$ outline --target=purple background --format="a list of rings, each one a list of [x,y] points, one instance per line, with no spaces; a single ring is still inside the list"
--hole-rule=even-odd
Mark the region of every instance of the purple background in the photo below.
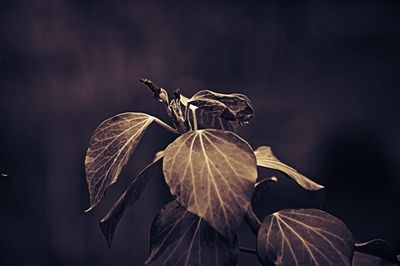
[[[180,4],[169,1],[155,3],[148,1],[76,1],[28,0],[24,1],[0,1],[0,93],[1,107],[0,170],[9,177],[0,177],[0,265],[141,265],[147,255],[150,224],[158,210],[171,199],[158,169],[139,202],[127,212],[116,233],[112,248],[108,249],[97,223],[137,172],[149,162],[156,151],[165,147],[173,137],[155,125],[149,129],[133,158],[122,173],[120,181],[110,189],[101,205],[89,213],[82,213],[89,206],[83,162],[90,136],[101,121],[115,114],[127,111],[140,111],[166,118],[161,105],[154,101],[146,88],[136,80],[144,76],[169,89],[180,88],[184,94],[189,96],[199,89],[208,88],[223,92],[242,92],[251,98],[256,114],[253,122],[239,133],[255,148],[260,145],[270,145],[279,158],[327,187],[322,204],[323,208],[346,222],[358,240],[367,240],[377,237],[387,239],[399,248],[400,156],[399,90],[400,86],[400,5],[390,1],[334,3],[325,2],[302,4],[217,1],[205,1],[201,4]],[[262,216],[282,208],[320,206],[319,196],[305,191],[279,174],[280,181],[255,209]],[[243,246],[255,247],[254,237],[244,225],[240,230]],[[256,257],[242,254],[239,265],[254,265]],[[262,176],[272,173],[261,171]]]

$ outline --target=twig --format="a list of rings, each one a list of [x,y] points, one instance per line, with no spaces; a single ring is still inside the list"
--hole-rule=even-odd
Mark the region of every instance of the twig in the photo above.
[[[261,223],[257,216],[255,214],[252,208],[252,206],[250,206],[245,216],[245,220],[246,222],[249,226],[253,233],[257,236],[260,228]]]
[[[245,253],[251,254],[253,255],[257,255],[257,253],[256,249],[249,248],[245,247],[239,247],[239,251]]]

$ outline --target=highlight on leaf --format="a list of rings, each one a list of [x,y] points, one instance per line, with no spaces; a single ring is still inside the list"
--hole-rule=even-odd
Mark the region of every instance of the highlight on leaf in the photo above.
[[[248,143],[232,132],[213,129],[190,131],[182,135],[167,147],[163,163],[163,174],[173,196],[189,211],[204,219],[219,232],[229,240],[233,241],[234,231],[241,222],[249,206],[257,177],[256,159],[252,150]]]
[[[323,211],[315,209],[285,209],[268,216],[263,221],[260,228],[257,239],[257,247],[258,255],[262,263],[266,264],[271,263],[275,265],[351,265],[354,248],[354,241],[351,233],[345,224],[337,218]]]
[[[143,169],[133,181],[125,192],[121,196],[118,200],[105,216],[100,222],[100,226],[103,233],[107,241],[108,246],[111,246],[112,239],[117,226],[127,208],[137,202],[151,177],[152,172],[157,163],[161,160],[164,155],[164,151],[159,151],[155,156],[151,164],[150,164]]]
[[[294,180],[297,183],[305,189],[310,190],[319,190],[325,187],[309,179],[303,175],[293,168],[281,162],[278,158],[274,156],[270,147],[268,146],[261,146],[254,151],[257,159],[257,165],[263,167],[278,170],[284,173]]]
[[[173,201],[164,206],[153,222],[150,232],[150,255],[144,264],[157,266],[161,265],[192,266],[190,265],[209,266],[236,265],[239,251],[237,236],[235,236],[233,243],[230,243],[203,219],[189,212],[175,201]]]

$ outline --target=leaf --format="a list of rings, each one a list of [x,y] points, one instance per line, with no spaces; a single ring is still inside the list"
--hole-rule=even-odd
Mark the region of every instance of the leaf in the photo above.
[[[196,106],[192,104],[188,105],[190,99],[182,95],[180,99],[182,104],[187,108],[188,108],[186,114],[189,118],[192,124],[197,125],[197,129],[205,129],[210,128],[226,130],[235,132],[239,125],[238,121],[230,121],[223,118],[211,112],[201,109]]]
[[[134,204],[138,200],[151,177],[152,171],[157,163],[161,160],[164,155],[164,151],[159,151],[156,155],[151,164],[150,164],[143,169],[133,181],[128,188],[109,211],[103,219],[101,220],[100,225],[102,231],[107,241],[108,246],[111,246],[112,239],[117,226],[125,211],[128,207]]]
[[[239,123],[236,121],[227,120],[211,112],[199,108],[195,108],[191,114],[191,119],[193,122],[196,118],[197,126],[198,124],[198,129],[205,129],[210,128],[226,130],[235,132],[238,127],[239,127]],[[195,118],[194,118],[193,112],[195,112]]]
[[[213,129],[190,131],[182,135],[167,147],[163,163],[163,174],[173,196],[189,211],[204,219],[231,242],[234,235],[234,231],[239,225],[249,206],[257,176],[256,159],[248,143],[232,132]]]
[[[237,237],[232,245],[204,220],[189,212],[179,205],[175,200],[165,205],[153,222],[150,232],[150,254],[145,263],[147,265],[173,265],[178,266],[182,265],[193,266],[191,265],[206,266],[236,265],[239,251]]]
[[[382,239],[375,239],[370,241],[361,243],[356,243],[355,246],[355,250],[361,252],[380,257],[385,258],[389,260],[397,262],[400,264],[396,253],[397,253],[394,247],[388,242]]]
[[[281,171],[290,177],[301,186],[305,189],[310,190],[319,190],[325,187],[309,179],[291,167],[283,163],[276,158],[272,152],[271,148],[268,146],[261,146],[254,151],[257,159],[257,165],[263,167],[269,168]]]
[[[156,121],[167,129],[167,125],[155,117],[142,113],[129,112],[116,115],[106,120],[99,125],[95,131],[91,139],[89,148],[86,155],[85,162],[86,177],[88,185],[90,197],[90,206],[88,211],[95,207],[100,201],[104,195],[106,189],[111,185],[116,182],[122,168],[127,162],[129,158],[132,154],[148,126],[154,121]]]
[[[266,264],[270,262],[276,265],[350,265],[352,259],[354,244],[352,234],[344,223],[335,217],[325,212],[315,209],[285,209],[268,216],[263,221],[260,228],[257,239],[257,247],[258,255],[261,261]]]
[[[211,112],[217,116],[229,121],[236,121],[242,124],[247,124],[254,115],[254,111],[251,105],[250,101],[248,97],[242,94],[226,94],[218,93],[208,90],[202,90],[193,95],[192,98],[187,103],[192,104],[205,111]]]

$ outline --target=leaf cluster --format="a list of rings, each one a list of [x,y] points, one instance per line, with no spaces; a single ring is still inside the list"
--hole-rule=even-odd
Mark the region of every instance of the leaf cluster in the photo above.
[[[279,171],[305,189],[313,191],[325,188],[281,161],[273,154],[270,146],[261,146],[254,150],[249,143],[240,137],[236,132],[238,128],[249,123],[254,116],[254,110],[248,97],[242,94],[223,94],[204,89],[189,98],[182,95],[178,89],[174,91],[171,99],[165,89],[158,87],[149,80],[140,79],[153,93],[156,100],[162,103],[171,119],[172,126],[153,116],[143,113],[131,112],[119,114],[108,119],[99,125],[92,136],[85,160],[85,167],[90,199],[90,210],[100,203],[108,187],[117,181],[124,166],[132,155],[146,130],[154,122],[178,137],[163,150],[156,154],[153,161],[137,175],[129,186],[101,221],[100,226],[109,246],[116,228],[126,209],[138,200],[150,178],[153,168],[162,163],[163,176],[174,200],[163,207],[155,218],[151,227],[150,253],[145,265],[235,265],[240,251],[247,250],[239,247],[237,228],[245,220],[257,237],[257,249],[254,251],[263,265],[351,265],[353,256],[355,250],[376,255],[397,261],[394,249],[388,243],[377,240],[357,245],[348,227],[337,218],[321,210],[315,209],[285,209],[267,216],[260,222],[251,207],[266,193],[271,182],[278,182],[277,177],[259,178],[257,168],[262,167]]]

